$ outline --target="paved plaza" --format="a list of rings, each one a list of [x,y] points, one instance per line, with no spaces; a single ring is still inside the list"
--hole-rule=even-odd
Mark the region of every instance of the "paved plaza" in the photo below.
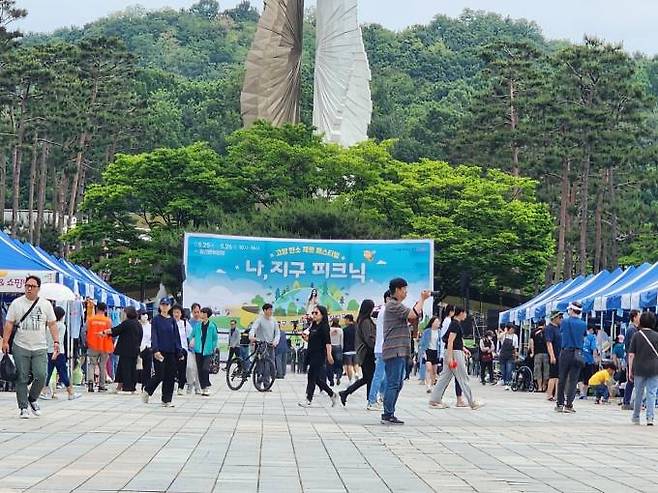
[[[487,404],[480,412],[463,409],[429,410],[425,388],[413,380],[403,390],[397,415],[407,423],[402,427],[381,426],[378,414],[364,410],[363,390],[351,398],[346,408],[331,408],[327,396],[316,396],[314,407],[307,410],[296,405],[303,396],[305,376],[291,375],[276,383],[272,393],[260,394],[249,385],[237,393],[227,390],[221,372],[215,380],[212,397],[188,396],[174,398],[175,409],[161,409],[156,395],[147,406],[136,395],[86,394],[78,401],[49,401],[42,403],[43,417],[19,421],[13,394],[0,393],[0,492],[207,492],[220,491],[281,493],[308,492],[423,492],[438,491],[531,492],[658,491],[658,430],[630,425],[630,414],[612,406],[595,406],[592,401],[576,403],[576,415],[557,414],[541,395],[508,392],[472,381],[477,396]]]

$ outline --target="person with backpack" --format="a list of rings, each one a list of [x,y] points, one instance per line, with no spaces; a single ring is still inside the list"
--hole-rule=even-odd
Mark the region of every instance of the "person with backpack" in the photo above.
[[[2,351],[5,355],[12,352],[16,369],[16,394],[20,419],[30,419],[30,412],[35,416],[41,416],[41,411],[37,401],[46,382],[48,353],[48,343],[45,331],[50,331],[53,341],[53,348],[52,359],[56,360],[60,352],[61,343],[54,311],[50,302],[39,297],[39,292],[41,285],[41,279],[36,276],[27,276],[25,283],[25,295],[18,297],[11,303],[7,312],[3,334]],[[32,383],[28,390],[31,375]]]
[[[646,388],[646,420],[647,426],[653,426],[658,385],[658,334],[656,330],[656,315],[651,312],[643,312],[639,318],[639,327],[634,334],[629,347],[628,378],[630,382],[634,382],[635,396],[632,423],[636,425],[640,425],[640,414],[642,406],[642,397]]]

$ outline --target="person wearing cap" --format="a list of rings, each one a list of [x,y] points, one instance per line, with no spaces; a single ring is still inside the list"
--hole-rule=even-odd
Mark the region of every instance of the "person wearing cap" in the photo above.
[[[584,365],[582,350],[584,341],[587,331],[587,324],[581,319],[582,311],[582,305],[577,302],[571,302],[568,308],[568,316],[561,324],[560,328],[562,344],[559,360],[559,377],[556,412],[574,413],[573,402],[575,398],[578,379],[581,370]]]
[[[555,401],[559,378],[559,359],[561,347],[561,339],[560,326],[563,316],[561,311],[553,310],[550,315],[550,322],[544,330],[544,336],[549,357],[549,376],[546,393],[546,397],[548,401]]]
[[[402,303],[407,298],[407,281],[402,278],[396,278],[390,281],[389,288],[391,297],[385,305],[383,323],[383,357],[387,382],[387,386],[384,397],[384,411],[381,417],[382,424],[405,424],[395,416],[396,405],[405,377],[407,361],[411,354],[411,335],[409,323],[421,318],[424,303],[430,296],[430,291],[424,289],[420,294],[420,298],[410,309]]]
[[[173,407],[172,401],[177,367],[177,361],[183,359],[183,350],[178,327],[175,320],[170,314],[171,302],[169,298],[161,298],[159,306],[159,314],[153,318],[151,330],[151,347],[153,354],[155,373],[142,392],[142,401],[147,404],[157,387],[162,383],[162,407]]]

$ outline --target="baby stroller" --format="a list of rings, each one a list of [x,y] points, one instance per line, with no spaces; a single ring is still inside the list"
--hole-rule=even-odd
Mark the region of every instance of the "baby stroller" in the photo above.
[[[521,360],[517,362],[515,370],[513,371],[512,378],[511,390],[515,392],[521,390],[519,391],[535,392],[535,385],[533,371],[525,364],[525,360]]]

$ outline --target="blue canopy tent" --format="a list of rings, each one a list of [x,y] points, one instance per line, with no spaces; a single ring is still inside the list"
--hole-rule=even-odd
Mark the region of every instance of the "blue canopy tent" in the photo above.
[[[48,282],[55,282],[57,279],[57,274],[55,270],[32,258],[23,254],[23,252],[16,249],[10,241],[6,242],[3,232],[0,236],[0,293],[20,293],[24,291],[23,284],[26,276],[31,275],[36,275]]]
[[[628,310],[634,308],[640,308],[639,302],[640,298],[639,293],[651,288],[654,284],[658,283],[658,263],[651,265],[647,268],[642,269],[640,273],[634,276],[615,288],[599,295],[595,300],[595,308],[600,307],[600,311],[620,310],[618,309]]]
[[[528,310],[527,320],[538,320],[545,317],[549,314],[548,309],[549,305],[553,300],[558,299],[566,293],[572,292],[578,289],[582,285],[590,280],[593,276],[579,276],[566,283],[560,290],[556,292],[549,298],[545,300],[541,300],[540,303],[534,303]]]
[[[624,269],[618,268],[612,272],[605,270],[596,275],[590,282],[582,286],[575,292],[569,293],[552,303],[551,309],[556,309],[562,311],[566,311],[570,302],[573,301],[577,301],[582,303],[583,299],[600,290],[607,286],[613,285],[624,273]]]

